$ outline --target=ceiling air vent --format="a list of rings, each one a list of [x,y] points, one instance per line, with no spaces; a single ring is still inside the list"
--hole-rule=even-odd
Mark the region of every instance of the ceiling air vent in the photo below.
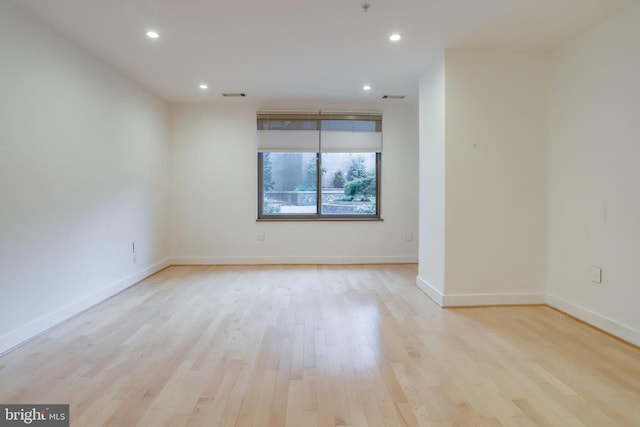
[[[246,97],[246,94],[244,93],[222,93],[222,96],[225,97]]]
[[[383,94],[382,99],[404,99],[405,97],[405,95],[384,95]]]

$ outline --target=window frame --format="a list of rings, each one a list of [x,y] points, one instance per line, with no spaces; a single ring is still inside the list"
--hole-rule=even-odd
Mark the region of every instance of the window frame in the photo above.
[[[257,150],[257,221],[382,221],[381,212],[381,201],[382,149],[375,151],[376,186],[375,201],[375,213],[369,214],[322,214],[322,195],[323,191],[322,184],[322,154],[329,151],[323,152],[320,145],[315,153],[316,163],[316,212],[307,214],[267,214],[263,213],[264,205],[264,184],[263,177],[264,155],[266,151]],[[368,120],[375,121],[375,132],[380,132],[382,138],[382,113],[324,113],[318,112],[314,114],[302,113],[285,114],[279,113],[259,113],[257,117],[258,130],[262,124],[264,127],[263,121],[268,119],[281,120],[294,119],[316,121],[317,128],[320,132],[320,139],[322,134],[321,125],[321,120]],[[374,151],[366,151],[371,154]]]

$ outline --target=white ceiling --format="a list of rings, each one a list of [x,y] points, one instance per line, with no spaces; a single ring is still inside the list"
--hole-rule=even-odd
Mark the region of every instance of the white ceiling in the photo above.
[[[247,98],[263,102],[365,102],[379,99],[384,94],[407,95],[407,102],[415,101],[419,77],[435,53],[451,47],[546,50],[556,47],[637,0],[248,0],[12,0],[19,5],[122,73],[168,101],[179,102],[222,101],[221,92],[246,92]],[[152,41],[144,33],[152,27],[160,33],[160,39]],[[388,37],[392,32],[400,32],[404,38],[398,43],[389,42]],[[210,89],[204,93],[197,87],[202,82],[208,82]],[[366,82],[374,88],[367,93],[361,89]],[[364,2],[372,5],[367,13],[361,9]]]

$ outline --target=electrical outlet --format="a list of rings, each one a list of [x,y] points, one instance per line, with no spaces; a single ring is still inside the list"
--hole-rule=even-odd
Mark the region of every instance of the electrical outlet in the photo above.
[[[592,269],[592,282],[600,284],[601,282],[602,284],[602,269],[598,267],[593,266]]]
[[[137,262],[137,258],[136,245],[135,241],[133,241],[131,246],[132,250],[132,260],[133,264],[136,264]]]
[[[265,235],[264,231],[259,231],[257,235],[258,242],[259,241],[264,241],[265,239]]]
[[[413,240],[413,236],[411,232],[406,232],[405,235],[405,240],[407,241],[411,241]]]

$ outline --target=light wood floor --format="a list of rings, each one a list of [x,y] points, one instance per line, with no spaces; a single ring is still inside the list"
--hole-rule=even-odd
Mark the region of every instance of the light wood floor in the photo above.
[[[640,426],[640,351],[545,306],[440,309],[415,287],[416,266],[396,265],[388,266],[331,266],[171,267],[0,358],[0,403],[70,403],[72,426],[358,426]]]

